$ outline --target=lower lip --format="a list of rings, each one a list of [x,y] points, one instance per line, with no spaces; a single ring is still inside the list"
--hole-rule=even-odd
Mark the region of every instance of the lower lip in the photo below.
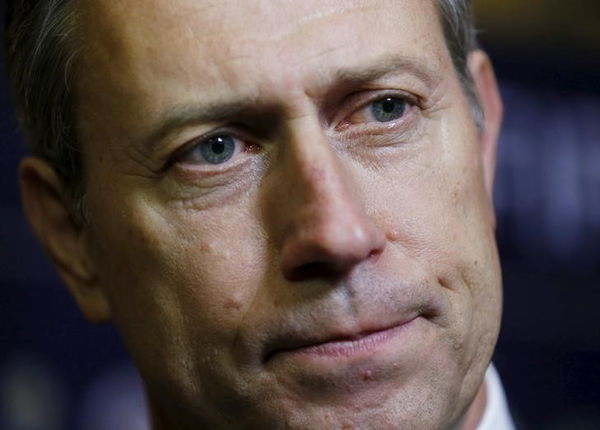
[[[392,340],[396,338],[416,323],[418,317],[402,324],[378,331],[370,333],[357,339],[326,342],[321,344],[312,345],[291,350],[285,351],[285,353],[290,353],[295,355],[310,356],[317,358],[328,359],[353,358],[368,355],[374,352],[387,344]]]

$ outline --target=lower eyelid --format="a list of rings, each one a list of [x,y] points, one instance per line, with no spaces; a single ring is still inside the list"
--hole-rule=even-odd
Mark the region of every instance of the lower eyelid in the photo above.
[[[244,165],[250,161],[244,157],[240,157],[236,161],[219,166],[215,168],[206,165],[196,164],[179,164],[174,167],[173,172],[175,180],[183,184],[198,186],[202,188],[211,188],[218,185],[224,185],[230,182],[230,178],[238,174],[240,169],[244,169]]]
[[[379,122],[372,122],[360,124],[350,124],[338,130],[341,139],[359,139],[363,137],[367,138],[370,136],[374,137],[379,136],[393,136],[395,141],[400,143],[412,136],[413,132],[418,132],[420,120],[417,112],[414,112],[413,108],[404,116],[397,120],[383,123]]]

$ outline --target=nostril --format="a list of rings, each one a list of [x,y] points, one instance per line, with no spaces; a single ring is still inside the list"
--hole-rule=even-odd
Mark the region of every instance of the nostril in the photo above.
[[[300,281],[317,278],[330,278],[335,275],[339,274],[339,269],[334,264],[325,262],[313,262],[301,265],[297,267],[288,274],[288,279],[292,281]]]
[[[339,245],[329,247],[317,246],[309,246],[304,242],[304,246],[293,248],[287,248],[283,254],[286,258],[282,260],[283,271],[286,278],[291,281],[303,281],[316,278],[329,279],[339,277],[361,262],[375,262],[383,252],[383,246],[376,246],[371,249],[362,249],[345,244],[345,246]]]

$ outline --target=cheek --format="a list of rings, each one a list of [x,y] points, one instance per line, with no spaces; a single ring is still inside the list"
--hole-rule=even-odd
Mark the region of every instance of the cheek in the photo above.
[[[135,347],[144,348],[151,344],[165,342],[163,346],[167,351],[173,333],[182,333],[181,343],[187,337],[213,346],[218,342],[227,342],[227,336],[232,336],[244,319],[248,304],[252,302],[261,276],[258,263],[262,255],[257,250],[257,232],[247,214],[222,209],[217,213],[206,214],[185,210],[157,209],[129,198],[130,204],[119,212],[101,218],[111,222],[101,222],[98,252],[102,284],[106,286],[117,324],[125,333],[126,340],[138,343]],[[172,346],[181,349],[182,345]]]
[[[205,214],[172,210],[158,211],[129,198],[131,205],[102,219],[111,221],[99,223],[104,226],[98,248],[103,284],[107,289],[116,324],[145,381],[158,392],[169,392],[183,403],[188,399],[202,398],[210,387],[201,384],[207,379],[194,374],[199,370],[219,368],[230,359],[227,355],[236,337],[255,312],[250,312],[263,274],[258,263],[261,258],[259,235],[250,214],[222,209],[220,213]],[[171,391],[173,386],[181,388],[175,393]]]
[[[387,234],[388,240],[404,248],[407,253],[418,259],[438,259],[445,255],[451,257],[467,253],[479,242],[483,230],[488,237],[491,230],[489,214],[489,205],[480,176],[479,166],[471,160],[449,159],[440,154],[425,151],[412,158],[409,162],[387,167],[374,175],[366,174],[362,181],[364,187],[363,193],[374,216]]]
[[[365,187],[362,191],[377,222],[385,231],[389,245],[400,259],[410,261],[406,264],[419,267],[446,295],[451,306],[446,325],[452,328],[448,338],[456,351],[466,348],[471,351],[464,357],[471,357],[489,353],[495,341],[501,308],[500,272],[496,250],[491,203],[485,191],[476,137],[455,132],[445,141],[436,136],[428,136],[429,142],[423,143],[422,150],[407,160],[381,170],[377,175],[366,175],[360,180]]]

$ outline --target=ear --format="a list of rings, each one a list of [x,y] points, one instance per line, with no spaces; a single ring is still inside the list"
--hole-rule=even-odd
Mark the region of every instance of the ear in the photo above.
[[[475,50],[470,53],[468,59],[468,67],[473,80],[476,93],[483,115],[483,126],[480,135],[485,182],[486,189],[490,198],[492,199],[495,173],[497,147],[502,119],[503,113],[503,106],[492,64],[486,53],[480,50]]]
[[[110,319],[110,309],[108,301],[96,277],[90,252],[89,237],[89,227],[78,225],[73,218],[69,199],[60,180],[55,171],[46,161],[39,158],[29,157],[21,162],[19,173],[23,205],[27,217],[36,235],[49,255],[60,275],[77,302],[81,310],[88,319],[95,322],[102,322]]]

